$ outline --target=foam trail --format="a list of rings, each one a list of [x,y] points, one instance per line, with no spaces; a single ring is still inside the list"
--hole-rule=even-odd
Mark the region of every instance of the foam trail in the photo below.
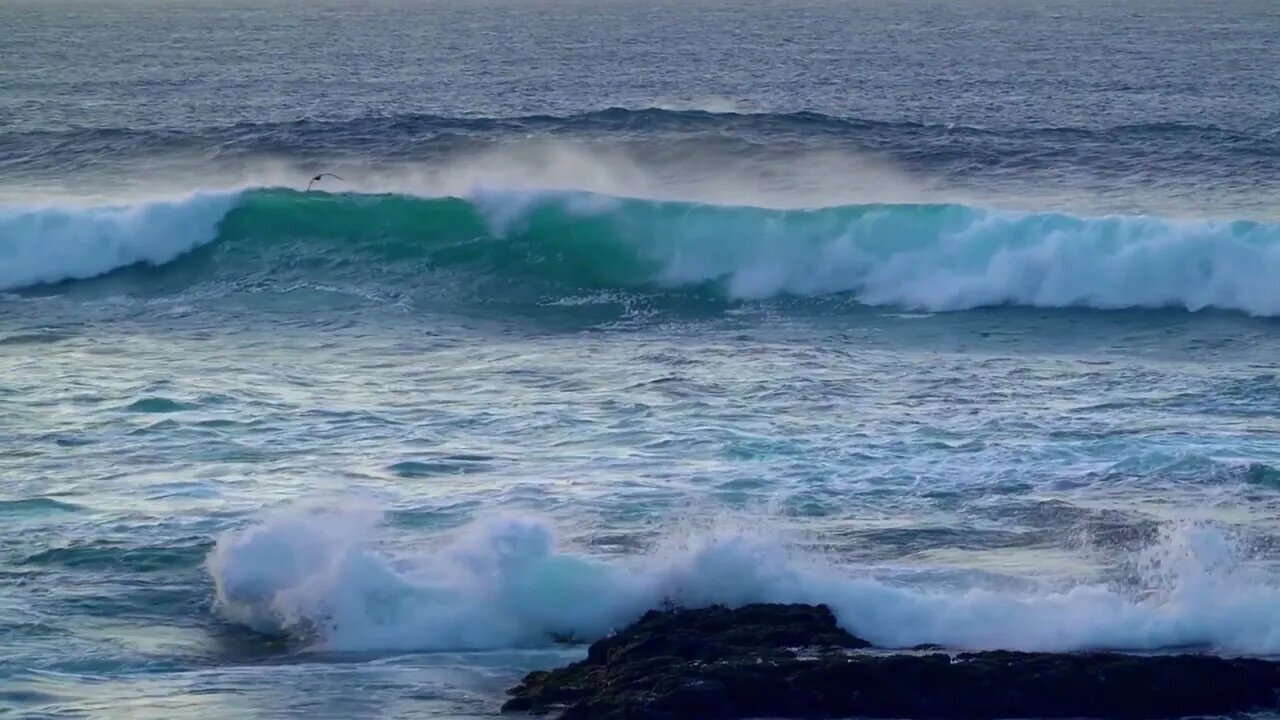
[[[1280,655],[1280,587],[1273,578],[1246,573],[1235,555],[1235,543],[1212,526],[1178,526],[1149,554],[1143,594],[1088,584],[1063,591],[1028,592],[899,586],[874,578],[869,568],[842,568],[796,554],[775,540],[741,533],[715,533],[630,561],[605,561],[557,549],[550,526],[536,518],[504,517],[475,523],[434,553],[394,558],[372,549],[378,537],[377,513],[311,509],[278,513],[249,528],[221,535],[207,562],[216,588],[216,607],[228,618],[264,632],[287,635],[328,650],[484,649],[547,644],[555,635],[594,640],[668,601],[687,606],[757,602],[829,603],[845,627],[879,645],[899,648],[928,642],[975,649],[1071,650],[1108,648],[1133,650],[1201,646],[1227,653]]]
[[[92,277],[135,263],[163,264],[200,245],[216,239],[219,220],[236,204],[239,192],[196,193],[182,199],[145,202],[131,205],[80,207],[70,205],[34,207],[0,206],[0,290]]]

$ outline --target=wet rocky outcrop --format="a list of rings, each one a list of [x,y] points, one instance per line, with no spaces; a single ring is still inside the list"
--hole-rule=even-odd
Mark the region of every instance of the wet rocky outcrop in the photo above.
[[[565,720],[723,720],[735,718],[839,718],[844,717],[991,720],[1002,718],[1109,718],[1136,720],[1211,715],[1280,708],[1280,663],[1194,654],[1136,655],[1113,653],[1031,653],[1009,652],[950,653],[936,650],[882,652],[840,628],[828,607],[803,605],[752,605],[736,609],[715,608],[651,612],[624,630],[591,646],[586,660],[556,670],[530,673],[511,693],[503,711],[557,715]]]

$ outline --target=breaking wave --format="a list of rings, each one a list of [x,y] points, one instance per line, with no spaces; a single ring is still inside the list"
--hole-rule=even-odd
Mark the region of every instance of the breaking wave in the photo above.
[[[1197,220],[1139,216],[1084,217],[1056,212],[1011,212],[954,204],[879,204],[788,210],[624,198],[578,192],[476,192],[464,198],[426,198],[404,195],[332,194],[273,189],[192,195],[186,199],[110,207],[0,208],[0,290],[98,276],[126,266],[199,263],[197,276],[313,272],[320,281],[363,274],[383,283],[411,285],[440,270],[539,284],[542,294],[590,289],[714,293],[731,301],[844,293],[865,304],[940,311],[1006,305],[1045,307],[1224,309],[1271,317],[1280,313],[1280,225],[1247,220]],[[216,244],[218,253],[189,253]]]

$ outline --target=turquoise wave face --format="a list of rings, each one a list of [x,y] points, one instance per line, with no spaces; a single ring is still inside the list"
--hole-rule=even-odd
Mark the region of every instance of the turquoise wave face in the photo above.
[[[790,210],[631,199],[572,192],[498,192],[459,198],[310,193],[274,189],[192,197],[184,201],[120,208],[27,211],[0,216],[0,251],[14,260],[0,280],[8,288],[94,276],[137,264],[162,266],[139,277],[139,282],[176,273],[189,281],[362,282],[399,291],[464,279],[490,293],[543,298],[597,289],[712,295],[728,301],[844,294],[862,303],[941,311],[1005,305],[1047,307],[1227,309],[1266,317],[1280,313],[1280,226],[1250,221],[1183,220],[1143,216],[1082,217],[1060,213],[1014,213],[960,205],[862,205]]]

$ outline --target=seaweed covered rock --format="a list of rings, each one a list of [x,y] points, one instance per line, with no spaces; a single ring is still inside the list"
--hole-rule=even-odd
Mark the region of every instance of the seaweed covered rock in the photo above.
[[[707,720],[761,717],[788,718],[955,718],[966,719],[1091,717],[1136,720],[1230,713],[1279,707],[1280,663],[1197,655],[1070,654],[997,652],[950,654],[936,651],[893,653],[868,649],[868,643],[840,629],[828,607],[799,605],[753,605],[736,609],[716,608],[651,612],[622,632],[593,644],[585,660],[554,671],[529,673],[503,708],[509,712],[560,713],[565,720]]]

